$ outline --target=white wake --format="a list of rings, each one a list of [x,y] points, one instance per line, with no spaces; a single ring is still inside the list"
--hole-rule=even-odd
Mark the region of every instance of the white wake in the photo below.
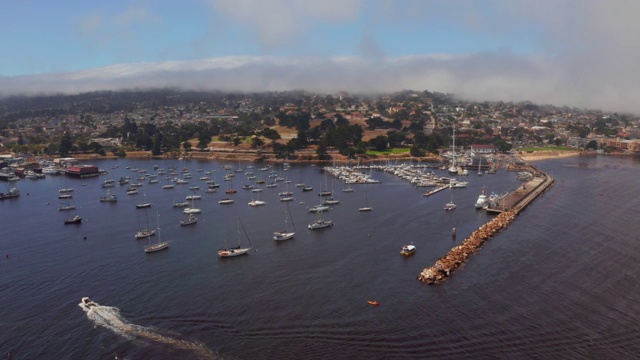
[[[129,322],[120,314],[120,310],[116,307],[102,306],[97,303],[93,302],[94,305],[88,308],[81,303],[78,304],[85,312],[88,318],[97,326],[104,327],[125,338],[130,340],[139,339],[143,339],[172,346],[179,349],[193,351],[200,359],[216,359],[211,351],[202,343],[176,339],[160,334],[147,327],[133,324]]]

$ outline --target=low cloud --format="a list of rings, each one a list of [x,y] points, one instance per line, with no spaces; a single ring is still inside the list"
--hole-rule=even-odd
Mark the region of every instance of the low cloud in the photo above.
[[[501,52],[451,56],[447,55],[419,56],[378,59],[353,57],[319,58],[245,57],[227,57],[196,61],[163,62],[117,65],[74,72],[0,78],[0,94],[78,93],[87,91],[175,87],[198,90],[242,91],[281,91],[299,89],[325,93],[341,91],[369,93],[379,93],[410,89],[449,92],[471,100],[533,101],[539,103],[573,106],[640,113],[640,107],[635,100],[640,96],[640,87],[631,81],[624,90],[610,86],[584,87],[581,81],[567,82],[570,76],[569,65],[554,57],[531,57]]]

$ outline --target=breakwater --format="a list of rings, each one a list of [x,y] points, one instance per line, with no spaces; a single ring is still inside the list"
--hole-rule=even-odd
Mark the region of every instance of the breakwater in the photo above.
[[[532,166],[526,167],[534,173],[534,177],[507,196],[508,205],[501,204],[500,209],[487,209],[488,212],[495,212],[499,214],[490,221],[477,229],[459,245],[451,249],[448,254],[438,259],[433,266],[425,268],[418,276],[418,280],[424,283],[431,284],[436,284],[442,282],[456,270],[463,266],[469,257],[479,251],[483,244],[497,233],[507,227],[510,223],[514,221],[518,214],[534,200],[545,192],[553,183],[554,179]]]

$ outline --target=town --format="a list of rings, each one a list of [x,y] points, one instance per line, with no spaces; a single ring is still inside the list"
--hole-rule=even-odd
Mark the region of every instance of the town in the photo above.
[[[327,95],[298,91],[259,93],[243,93],[201,92],[160,89],[145,91],[107,91],[78,94],[4,98],[0,100],[0,153],[21,157],[46,156],[58,157],[145,156],[179,157],[184,156],[263,160],[303,161],[387,158],[391,156],[438,160],[441,153],[451,149],[454,130],[456,148],[502,153],[532,149],[567,150],[589,150],[601,152],[631,154],[640,152],[640,118],[636,115],[529,103],[477,102],[461,100],[450,94],[425,91],[406,91],[382,95],[358,95],[346,93]]]

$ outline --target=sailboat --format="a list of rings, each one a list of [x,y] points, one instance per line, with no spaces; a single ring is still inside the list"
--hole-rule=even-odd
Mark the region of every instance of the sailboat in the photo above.
[[[238,245],[235,247],[219,249],[218,252],[219,257],[233,257],[243,255],[248,253],[252,248],[249,238],[239,218],[238,219],[238,230],[237,228]],[[241,227],[249,243],[249,247],[241,247],[240,242],[240,231]]]
[[[188,219],[182,220],[180,221],[180,225],[183,226],[191,225],[196,223],[198,219],[194,214],[189,214],[187,218]]]
[[[481,176],[482,174],[482,157],[480,157],[478,169],[478,176]]]
[[[259,192],[257,192],[257,199],[249,202],[248,205],[253,207],[266,205],[266,202],[261,200],[260,200],[259,196]]]
[[[364,212],[371,211],[374,209],[368,205],[368,192],[365,192],[365,206],[358,209],[359,211]]]
[[[146,228],[140,230],[135,234],[135,238],[137,239],[141,239],[150,237],[154,235],[155,235],[155,230],[149,228],[148,213],[149,212],[145,212],[146,218]]]
[[[316,220],[312,223],[308,225],[308,229],[312,230],[316,229],[320,229],[330,227],[334,225],[332,220],[324,219],[321,216],[321,212],[316,212]]]
[[[201,213],[201,209],[197,208],[195,208],[194,203],[195,197],[191,196],[190,198],[191,202],[191,207],[186,207],[183,211],[184,214],[189,214],[189,215],[193,214],[197,214]],[[189,198],[189,196],[186,197]]]
[[[273,239],[277,241],[287,240],[293,238],[295,233],[295,228],[294,226],[294,231],[289,231],[288,228],[288,222],[290,215],[289,211],[288,210],[288,204],[285,203],[285,227],[283,231],[275,232],[274,233]],[[292,224],[293,226],[293,222],[292,220]]]
[[[151,203],[146,201],[146,192],[144,192],[143,195],[144,198],[143,203],[137,204],[136,203],[136,208],[147,208],[151,207]]]
[[[158,243],[151,245],[150,237],[149,240],[149,246],[145,247],[145,253],[149,253],[156,252],[166,249],[168,249],[169,245],[170,242],[162,242],[161,239],[159,220],[159,214],[157,215],[158,219],[158,225],[157,229],[158,233]]]
[[[453,128],[452,155],[452,160],[451,165],[448,169],[448,171],[451,175],[455,175],[458,174],[458,170],[456,164],[455,144],[455,123],[453,124]]]

